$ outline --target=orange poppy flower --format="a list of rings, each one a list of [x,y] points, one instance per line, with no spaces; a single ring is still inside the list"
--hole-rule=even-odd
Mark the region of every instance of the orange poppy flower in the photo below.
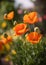
[[[6,39],[4,36],[1,36],[1,39],[2,43],[6,44],[7,43],[12,41],[12,37],[10,36],[9,35]]]
[[[22,23],[21,24],[17,24],[13,29],[15,31],[16,35],[21,35],[28,31],[29,30],[25,28],[27,28],[27,25]]]
[[[32,32],[28,34],[26,38],[28,41],[34,44],[39,42],[42,37],[42,35],[36,32]]]
[[[9,35],[6,39],[2,34],[0,42],[0,50],[1,52],[4,48],[3,45],[7,45],[6,44],[12,41],[12,37],[10,36]]]
[[[38,22],[37,12],[32,12],[30,13],[25,15],[23,18],[24,23],[34,24],[34,23]]]
[[[4,19],[7,20],[12,20],[14,16],[14,11],[11,12],[7,14],[4,14]]]

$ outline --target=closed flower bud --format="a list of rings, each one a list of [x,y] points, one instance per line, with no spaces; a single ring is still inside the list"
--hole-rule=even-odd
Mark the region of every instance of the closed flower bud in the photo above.
[[[40,31],[39,27],[35,27],[34,30],[34,32],[36,32],[40,33]]]
[[[6,22],[3,22],[1,26],[2,28],[6,28],[7,24]]]

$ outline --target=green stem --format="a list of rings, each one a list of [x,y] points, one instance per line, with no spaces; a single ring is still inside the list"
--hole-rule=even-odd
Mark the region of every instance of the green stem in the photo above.
[[[30,25],[29,23],[29,27],[31,33],[32,31],[33,33],[35,25],[33,24]]]

